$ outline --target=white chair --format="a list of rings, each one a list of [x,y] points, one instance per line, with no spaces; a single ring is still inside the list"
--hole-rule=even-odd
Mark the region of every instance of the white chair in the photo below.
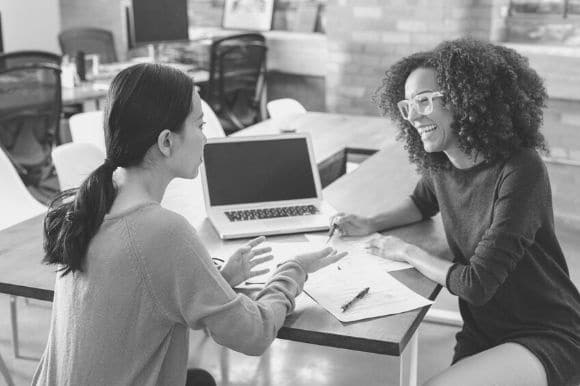
[[[105,144],[104,125],[103,127],[104,115],[103,111],[91,111],[77,114],[74,115],[69,118],[69,124],[72,140],[74,143],[91,143],[95,145],[104,152],[106,152]]]
[[[86,177],[94,170],[103,163],[105,156],[102,150],[93,144],[89,143],[67,143],[54,148],[52,152],[52,158],[55,166],[61,189],[64,190],[79,187]]]
[[[201,101],[201,105],[205,123],[204,132],[207,138],[221,138],[226,136],[225,132],[218,118],[213,110],[207,102],[202,99]]]
[[[2,181],[2,189],[0,189],[0,230],[11,226],[40,214],[46,212],[47,208],[41,204],[30,194],[4,151],[0,149],[0,181]],[[19,358],[19,347],[17,321],[17,308],[16,297],[10,296],[10,309],[14,357]],[[7,377],[9,385],[10,380]],[[1,369],[3,373],[5,369]]]
[[[268,113],[272,119],[278,119],[288,117],[290,116],[303,114],[307,111],[303,105],[295,99],[289,98],[283,98],[279,99],[273,100],[267,103],[267,109]]]
[[[13,225],[40,214],[46,212],[47,208],[36,200],[27,189],[4,151],[0,150],[0,181],[2,181],[2,189],[0,189],[0,230],[7,228]]]
[[[1,355],[0,356],[0,374],[2,374],[6,380],[7,386],[14,386],[14,383],[11,377],[7,367]]]

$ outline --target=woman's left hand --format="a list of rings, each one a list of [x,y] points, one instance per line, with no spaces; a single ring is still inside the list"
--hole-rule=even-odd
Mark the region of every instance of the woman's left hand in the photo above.
[[[273,259],[273,255],[267,253],[272,251],[271,247],[254,248],[266,240],[265,236],[261,236],[251,240],[245,245],[237,250],[227,261],[221,271],[222,275],[231,286],[234,287],[247,280],[253,277],[268,273],[270,269],[251,270],[257,266]]]
[[[409,250],[412,246],[412,245],[394,236],[378,236],[368,241],[366,248],[370,253],[378,256],[401,262],[408,262]]]

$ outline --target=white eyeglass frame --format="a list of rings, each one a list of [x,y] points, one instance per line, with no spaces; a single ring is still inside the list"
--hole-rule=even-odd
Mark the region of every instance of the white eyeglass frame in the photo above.
[[[441,91],[435,91],[431,92],[427,92],[421,93],[417,95],[410,99],[404,99],[396,103],[401,115],[405,120],[410,121],[409,116],[410,118],[411,107],[418,113],[422,115],[428,115],[432,113],[434,108],[433,99],[443,97],[444,93]],[[418,98],[424,98],[424,96],[428,98],[429,103],[425,111],[421,112],[418,106]],[[407,110],[408,114],[406,116],[404,112],[405,106],[409,109]]]

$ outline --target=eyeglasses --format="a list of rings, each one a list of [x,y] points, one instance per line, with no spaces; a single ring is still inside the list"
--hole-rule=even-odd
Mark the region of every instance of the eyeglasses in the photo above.
[[[415,96],[409,100],[402,100],[397,103],[397,105],[402,116],[406,120],[410,120],[410,115],[411,107],[414,108],[416,112],[422,115],[430,115],[433,111],[433,98],[443,97],[443,93],[439,91],[434,92],[427,92],[419,94]]]

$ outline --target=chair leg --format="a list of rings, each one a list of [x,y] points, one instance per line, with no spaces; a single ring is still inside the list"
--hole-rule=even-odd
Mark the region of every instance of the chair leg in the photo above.
[[[18,325],[17,322],[17,298],[14,296],[10,296],[10,309],[11,317],[12,337],[14,354],[15,358],[20,358],[19,351]]]
[[[6,365],[1,355],[0,356],[0,375],[1,373],[6,381],[7,385],[8,386],[14,386],[14,382],[13,381]]]

